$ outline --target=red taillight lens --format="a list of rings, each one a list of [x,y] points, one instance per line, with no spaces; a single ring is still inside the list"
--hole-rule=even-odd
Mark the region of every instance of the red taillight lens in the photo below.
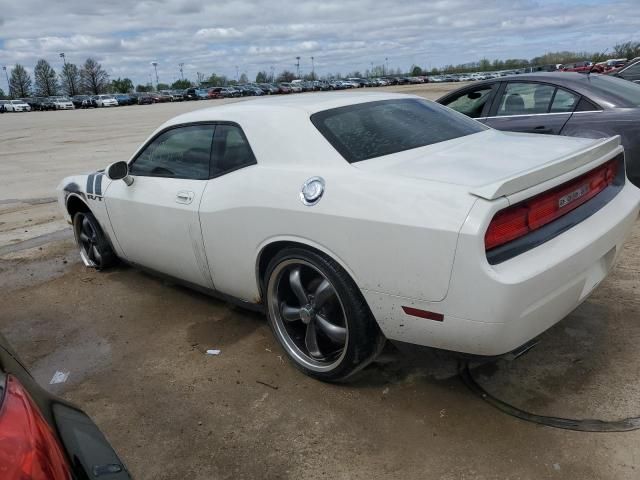
[[[66,459],[53,431],[40,412],[28,393],[14,376],[8,375],[6,389],[3,403],[0,407],[0,479],[5,480],[69,480],[71,476]]]
[[[492,220],[485,235],[485,247],[487,251],[523,236],[563,216],[588,201],[614,182],[617,175],[619,161],[614,159],[591,171],[556,188],[498,212]]]

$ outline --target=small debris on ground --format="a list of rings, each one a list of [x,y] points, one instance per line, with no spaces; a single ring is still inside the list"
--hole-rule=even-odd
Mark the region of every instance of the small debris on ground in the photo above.
[[[258,380],[256,380],[256,383],[266,386],[272,389],[276,390],[280,387]]]
[[[55,384],[64,383],[66,382],[69,376],[70,372],[68,371],[56,371],[53,376],[50,382],[51,385]]]
[[[206,354],[209,355],[219,355],[221,352],[221,350],[217,349],[208,349],[207,351],[206,349]]]

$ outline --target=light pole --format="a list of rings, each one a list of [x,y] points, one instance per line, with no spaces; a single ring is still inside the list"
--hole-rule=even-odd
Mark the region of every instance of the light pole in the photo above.
[[[156,90],[158,87],[159,81],[158,77],[157,68],[158,62],[154,61],[155,62],[151,62],[151,65],[153,65],[155,71],[156,83]]]
[[[312,70],[312,80],[315,80],[315,75],[314,60],[314,56],[311,56]]]
[[[181,80],[184,80],[183,69],[184,63],[180,63],[179,66],[181,78]]]
[[[370,73],[370,77],[373,76],[374,63],[372,62],[370,62],[371,68]]]
[[[272,84],[275,80],[274,72],[275,72],[274,66],[272,66],[270,67],[271,77],[271,82]]]
[[[12,91],[7,70],[7,68],[8,67],[4,66],[2,67],[5,73],[6,78],[8,87],[8,93],[10,98],[12,98]]]
[[[388,57],[385,57],[385,69],[388,75]]]
[[[238,84],[239,80],[239,68],[236,64],[235,68],[236,70],[236,81]]]
[[[297,78],[301,77],[300,76],[300,56],[296,56],[297,64],[296,63],[297,69]]]

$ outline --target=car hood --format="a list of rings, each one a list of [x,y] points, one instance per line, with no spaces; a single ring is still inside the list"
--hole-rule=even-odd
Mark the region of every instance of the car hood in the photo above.
[[[591,139],[507,132],[490,129],[482,132],[420,148],[355,163],[355,167],[386,174],[417,178],[464,187],[469,193],[489,200],[518,192],[563,174],[600,158],[610,152],[620,148],[620,137],[605,139]]]

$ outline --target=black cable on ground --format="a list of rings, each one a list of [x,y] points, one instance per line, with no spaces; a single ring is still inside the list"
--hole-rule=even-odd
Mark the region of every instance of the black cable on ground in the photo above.
[[[505,413],[514,417],[527,421],[551,427],[577,431],[590,432],[624,432],[640,429],[640,417],[632,417],[619,420],[610,421],[606,421],[595,419],[570,419],[533,414],[520,409],[494,397],[476,382],[471,373],[469,367],[469,361],[462,363],[459,373],[464,384],[474,393],[492,406]]]

